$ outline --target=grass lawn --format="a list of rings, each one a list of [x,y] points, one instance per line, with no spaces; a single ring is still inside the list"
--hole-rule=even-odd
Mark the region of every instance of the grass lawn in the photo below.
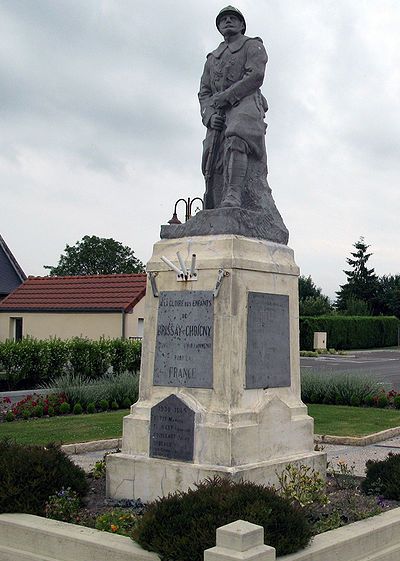
[[[363,436],[394,427],[400,426],[400,410],[356,407],[329,405],[309,404],[308,409],[309,413],[315,420],[314,430],[316,434],[325,434],[341,436]]]
[[[38,419],[27,421],[0,422],[0,439],[6,436],[14,438],[17,442],[25,444],[46,444],[53,441],[65,444],[112,438],[122,437],[122,418],[129,413],[129,409],[90,415],[66,416]],[[320,434],[326,434],[342,436],[363,436],[400,425],[400,410],[396,410],[313,404],[308,406],[309,414],[315,419],[315,433]]]
[[[112,438],[117,438],[122,436],[122,418],[128,414],[129,409],[86,415],[74,415],[37,419],[25,421],[17,421],[0,423],[0,439],[4,437],[11,437],[19,443],[26,444],[46,444],[50,442],[58,442],[65,444]]]

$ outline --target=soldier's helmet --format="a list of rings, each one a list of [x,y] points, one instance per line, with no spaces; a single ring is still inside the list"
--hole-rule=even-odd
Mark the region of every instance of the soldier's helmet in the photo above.
[[[242,34],[244,34],[246,30],[246,22],[244,17],[242,13],[236,8],[230,5],[228,5],[219,12],[216,18],[216,25],[219,30],[219,22],[222,16],[226,14],[232,14],[236,16],[243,22],[244,26],[243,31],[242,29]]]

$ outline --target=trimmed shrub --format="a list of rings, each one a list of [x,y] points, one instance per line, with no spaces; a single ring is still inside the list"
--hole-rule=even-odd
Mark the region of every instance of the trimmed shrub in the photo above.
[[[380,394],[377,398],[377,406],[380,408],[384,408],[388,406],[389,404],[389,400],[386,394]]]
[[[7,422],[11,422],[15,420],[15,416],[13,412],[12,411],[8,411],[5,415],[5,419]]]
[[[215,478],[197,484],[195,490],[190,489],[186,492],[176,492],[149,504],[143,516],[132,533],[132,538],[146,549],[157,552],[163,560],[176,561],[202,561],[204,549],[215,546],[215,529],[238,519],[242,519],[263,526],[265,542],[276,548],[277,556],[294,552],[308,544],[312,534],[311,527],[301,509],[291,504],[289,500],[279,496],[274,489],[248,482],[235,483],[228,479]]]
[[[89,403],[88,404],[86,410],[88,414],[91,414],[96,413],[96,408],[95,403],[91,402]]]
[[[81,404],[80,403],[76,403],[73,408],[73,414],[76,415],[81,415],[83,412],[83,408]]]
[[[3,439],[0,443],[0,512],[20,512],[44,516],[45,512],[45,504],[49,497],[65,487],[69,487],[81,497],[85,495],[88,489],[88,485],[84,471],[73,463],[56,445],[50,444],[45,447],[32,445],[28,446],[17,444],[8,439]]]
[[[122,401],[121,406],[121,407],[125,409],[126,408],[130,408],[130,407],[132,404],[131,400],[128,398],[126,398]]]
[[[67,402],[65,402],[61,404],[59,410],[60,410],[60,414],[67,414],[70,412],[71,408],[69,403]]]
[[[43,417],[44,413],[44,409],[42,405],[37,405],[33,408],[32,412],[32,416],[37,417]]]
[[[99,404],[100,407],[102,411],[105,411],[109,409],[109,404],[108,400],[104,399],[102,399]]]
[[[25,338],[20,341],[10,341],[0,342],[0,371],[2,375],[0,381],[0,390],[6,390],[34,388],[49,382],[51,378],[59,377],[67,372],[92,379],[99,378],[110,372],[117,374],[127,371],[131,373],[136,373],[140,369],[141,349],[141,341],[134,341],[118,339],[113,340],[103,339],[97,341],[81,338],[75,338],[68,341],[63,341],[59,339],[43,340],[37,340],[30,338]]]
[[[369,460],[366,464],[366,476],[361,485],[362,490],[368,494],[378,494],[388,499],[400,500],[400,454],[389,454],[385,460],[377,461]]]
[[[112,401],[111,405],[111,409],[113,410],[117,410],[119,409],[119,405],[116,401]]]
[[[396,409],[400,409],[400,395],[396,395],[398,396],[395,396],[393,402],[394,406]]]
[[[300,317],[300,348],[303,350],[313,350],[313,336],[314,332],[322,331],[327,333],[327,339],[330,346],[340,350],[347,349],[364,349],[378,347],[384,347],[397,345],[397,335],[400,324],[400,320],[395,317],[373,316],[351,316],[329,315],[331,316],[309,317]]]

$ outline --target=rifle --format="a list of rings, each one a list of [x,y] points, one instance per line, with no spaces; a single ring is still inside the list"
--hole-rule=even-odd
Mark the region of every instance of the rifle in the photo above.
[[[220,130],[213,129],[211,133],[212,135],[211,144],[207,159],[204,176],[205,178],[205,185],[206,187],[204,199],[204,208],[207,209],[214,208],[214,198],[211,191],[211,180],[214,172],[219,144]],[[221,108],[217,113],[218,115],[223,116],[224,112]]]

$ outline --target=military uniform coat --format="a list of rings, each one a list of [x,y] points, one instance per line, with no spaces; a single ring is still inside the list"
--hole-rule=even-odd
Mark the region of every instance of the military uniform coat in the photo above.
[[[247,153],[260,160],[266,159],[265,138],[266,125],[263,121],[268,105],[260,90],[264,77],[266,64],[268,59],[266,51],[260,38],[251,38],[243,35],[235,41],[228,44],[225,40],[213,51],[207,57],[200,85],[199,98],[203,123],[208,129],[204,144],[203,163],[203,172],[208,149],[207,137],[212,133],[209,127],[211,117],[218,111],[213,105],[213,95],[223,91],[227,94],[228,106],[224,108],[225,120],[225,126],[223,132],[224,138],[228,140],[236,137],[244,141]]]

